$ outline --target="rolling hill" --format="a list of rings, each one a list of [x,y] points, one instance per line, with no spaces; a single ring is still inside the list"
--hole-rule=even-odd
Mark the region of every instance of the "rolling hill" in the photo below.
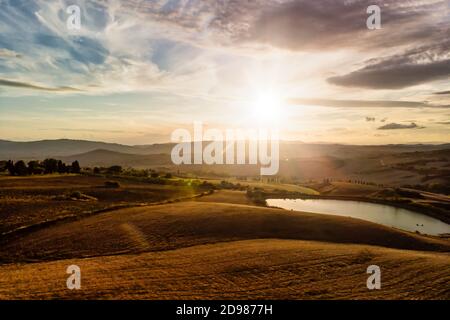
[[[182,202],[182,203],[118,210],[41,229],[2,244],[0,263],[0,299],[249,299],[448,299],[449,263],[449,241],[429,238],[354,219],[225,203],[205,202]],[[382,290],[369,291],[366,286],[366,267],[373,264],[382,267]],[[66,290],[66,268],[74,264],[80,267],[82,273],[81,290]]]
[[[437,191],[446,192],[445,186],[450,182],[450,144],[434,145],[391,145],[369,146],[329,144],[307,144],[299,142],[281,142],[280,147],[280,169],[278,175],[293,182],[303,182],[311,180],[334,179],[355,180],[395,186],[412,185],[424,185],[424,189],[434,185],[438,185]],[[152,145],[130,146],[100,142],[67,140],[53,140],[30,142],[13,142],[0,140],[0,160],[35,159],[41,160],[47,157],[55,157],[69,163],[77,159],[83,167],[122,165],[123,167],[148,168],[166,170],[173,170],[203,176],[230,177],[237,176],[246,177],[259,176],[259,166],[251,165],[190,165],[174,166],[171,161],[170,154],[174,145],[169,143]]]
[[[152,154],[169,154],[174,144],[172,143],[141,145],[130,146],[121,144],[82,140],[59,139],[57,140],[47,140],[24,142],[17,142],[4,140],[0,140],[0,159],[4,160],[13,159],[42,159],[48,157],[57,157],[70,156],[90,152],[96,150],[105,150],[129,154],[147,155]],[[280,147],[280,154],[282,158],[308,157],[309,158],[331,156],[329,157],[348,158],[388,154],[420,151],[424,152],[428,151],[444,149],[450,149],[450,144],[432,145],[417,144],[415,145],[389,145],[371,146],[328,144],[310,144],[299,142],[281,142]]]
[[[147,155],[150,154],[167,153],[171,151],[172,144],[160,144],[137,146],[131,146],[113,143],[79,140],[60,139],[56,140],[48,140],[25,142],[17,142],[0,140],[0,159],[36,159],[40,160],[49,157],[61,157],[90,152],[96,150],[107,150],[122,153]]]
[[[125,167],[150,167],[156,165],[172,165],[171,159],[169,154],[149,154],[145,155],[124,153],[101,149],[98,149],[85,153],[63,157],[59,158],[67,163],[77,160],[82,166],[89,167],[93,167],[97,166],[102,167],[106,167],[115,165],[119,165]]]

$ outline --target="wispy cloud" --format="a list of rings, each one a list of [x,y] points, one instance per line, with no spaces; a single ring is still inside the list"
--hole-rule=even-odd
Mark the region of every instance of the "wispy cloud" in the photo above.
[[[322,99],[314,99],[296,98],[292,98],[287,101],[293,105],[308,105],[329,107],[344,108],[411,108],[441,108],[446,109],[450,108],[450,105],[446,105],[432,104],[428,102],[404,101],[378,100],[344,100]]]
[[[61,87],[53,88],[41,86],[29,83],[0,79],[0,86],[3,86],[17,88],[29,89],[42,91],[55,92],[78,92],[82,90],[80,90],[75,88],[67,87]]]
[[[416,124],[417,123],[412,123],[408,125],[404,124],[394,123],[389,123],[391,124],[387,124],[378,128],[378,130],[387,130],[406,129],[422,129],[425,127],[421,127]]]
[[[0,111],[14,119],[28,119],[21,129],[14,123],[0,127],[0,134],[9,136],[11,131],[22,131],[22,136],[30,137],[41,120],[67,119],[67,133],[78,137],[89,134],[101,136],[101,131],[120,120],[123,131],[152,122],[158,124],[155,134],[161,131],[162,122],[169,127],[194,119],[230,123],[245,113],[258,93],[271,89],[284,99],[289,98],[286,110],[301,113],[303,117],[312,119],[320,112],[320,128],[326,136],[328,127],[361,126],[354,130],[372,130],[362,121],[368,114],[379,120],[388,117],[390,122],[402,122],[405,107],[420,124],[430,112],[436,113],[435,121],[446,121],[450,101],[448,91],[450,38],[446,0],[345,0],[276,0],[219,0],[0,0]],[[68,31],[66,25],[66,7],[74,4],[81,7],[82,27],[79,31]],[[382,30],[367,30],[367,5],[378,4],[382,11]],[[446,127],[430,124],[426,130],[417,130],[417,135],[427,133],[430,141],[449,139]],[[81,121],[93,130],[83,133],[76,124]],[[289,115],[288,125],[296,128],[296,118]],[[151,120],[144,119],[140,114],[146,114]],[[87,110],[76,112],[81,106]],[[303,105],[303,109],[291,105]],[[336,108],[331,110],[320,106]]]

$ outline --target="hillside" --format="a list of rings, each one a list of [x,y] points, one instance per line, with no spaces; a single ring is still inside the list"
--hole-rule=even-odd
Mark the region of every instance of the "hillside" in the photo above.
[[[434,145],[391,145],[369,146],[329,144],[308,144],[297,142],[280,142],[280,163],[278,176],[290,181],[303,183],[310,180],[320,181],[324,179],[345,180],[354,180],[394,186],[417,186],[433,192],[447,193],[450,180],[450,144]],[[259,166],[253,165],[190,165],[174,166],[169,155],[174,144],[164,144],[133,146],[86,141],[60,140],[52,141],[22,142],[0,141],[0,160],[17,159],[42,159],[48,157],[55,157],[69,163],[77,159],[85,167],[122,165],[122,167],[149,168],[174,171],[206,177],[258,177],[260,172]]]
[[[186,190],[122,180],[120,189],[103,189],[104,177],[70,176],[16,177],[1,179],[5,212],[0,217],[7,225],[10,218],[31,219],[28,223],[35,223],[34,227],[10,234],[0,235],[0,299],[280,299],[449,299],[448,284],[450,280],[450,244],[449,240],[413,234],[352,218],[252,206],[244,191],[223,190],[191,200],[179,198],[194,195]],[[138,202],[135,207],[100,211],[88,216],[81,215],[49,225],[38,223],[52,218],[48,212],[56,202],[51,199],[53,194],[60,194],[74,188],[99,199],[89,205],[99,205],[139,201],[159,201],[164,194],[171,202],[143,206]],[[367,267],[374,263],[382,268],[382,290],[371,291],[366,288]],[[70,291],[66,287],[66,268],[73,264],[78,265],[82,271],[81,290]],[[67,201],[63,204],[79,207],[85,202]],[[36,212],[36,204],[48,209]],[[30,202],[32,195],[40,200]],[[13,216],[8,208],[16,208]],[[9,226],[20,226],[20,221]]]
[[[347,245],[305,241],[265,239],[212,244],[160,252],[66,260],[27,264],[0,265],[0,299],[154,299],[158,300],[191,299],[360,299],[450,299],[448,284],[450,280],[450,259],[448,255],[413,251],[405,251],[360,245]],[[73,263],[82,269],[81,290],[66,290],[67,275],[64,270]],[[381,290],[367,290],[367,266],[372,264],[382,267],[382,281]]]
[[[146,155],[151,154],[169,154],[174,144],[170,143],[142,145],[129,146],[121,144],[82,140],[59,139],[57,140],[47,140],[24,142],[17,142],[4,140],[0,140],[0,159],[15,159],[24,158],[29,159],[33,158],[38,159],[42,159],[46,157],[55,157],[68,156],[85,153],[100,149],[122,153]],[[442,149],[450,149],[450,144],[434,145],[393,145],[367,146],[351,145],[329,144],[320,144],[296,142],[280,142],[280,153],[283,158],[287,158],[306,157],[311,158],[328,156],[342,158],[348,158],[386,154],[410,152],[424,152]]]
[[[114,143],[110,143],[93,141],[61,139],[56,140],[48,140],[25,142],[17,142],[0,140],[0,159],[43,159],[47,157],[60,157],[89,152],[100,149],[122,153],[135,154],[154,154],[171,152],[170,151],[172,144],[160,144],[140,146],[131,146]]]
[[[2,252],[0,252],[0,262],[39,261],[109,255],[138,253],[152,251],[172,250],[191,246],[240,240],[263,239],[289,239],[373,245],[401,249],[410,249],[432,251],[450,251],[450,245],[448,241],[424,237],[356,219],[327,215],[321,215],[242,205],[210,202],[183,202],[179,203],[117,210],[77,221],[54,226],[23,235],[19,240],[2,243]]]
[[[86,153],[62,157],[61,158],[64,162],[69,163],[76,160],[79,161],[80,165],[86,167],[106,167],[115,165],[119,165],[125,167],[150,167],[156,165],[172,165],[170,155],[166,154],[154,154],[144,155],[124,153],[101,149],[97,149]]]

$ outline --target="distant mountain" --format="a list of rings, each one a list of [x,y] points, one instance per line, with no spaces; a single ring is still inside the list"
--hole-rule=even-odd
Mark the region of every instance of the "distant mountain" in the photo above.
[[[122,154],[135,155],[159,155],[164,154],[169,155],[174,145],[173,143],[146,145],[138,145],[132,146],[120,144],[102,142],[79,140],[60,139],[58,140],[47,140],[27,142],[17,142],[0,140],[0,160],[14,160],[21,159],[25,160],[34,159],[42,159],[50,157],[61,158],[63,157],[70,158],[74,155],[81,155],[86,153],[102,151],[102,156],[105,156],[105,151],[110,151]],[[280,145],[280,158],[304,158],[325,157],[350,158],[375,155],[401,153],[408,152],[423,152],[444,149],[450,149],[450,144],[432,145],[423,144],[409,145],[390,145],[368,146],[317,143],[311,144],[293,141],[295,142],[282,142]],[[96,158],[95,154],[87,155]]]
[[[121,153],[108,150],[98,149],[90,152],[59,158],[67,163],[77,160],[82,167],[107,167],[115,165],[119,165],[125,167],[137,167],[135,168],[149,167],[157,165],[172,165],[171,159],[169,154],[154,154],[144,155]]]
[[[170,152],[172,147],[171,144],[160,144],[141,146],[131,146],[113,143],[98,142],[92,141],[78,140],[60,139],[58,140],[47,140],[27,142],[15,142],[3,140],[0,140],[0,159],[43,159],[49,157],[61,157],[84,153],[100,149],[123,153],[136,154],[157,154]]]
[[[332,144],[310,144],[298,142],[280,142],[280,161],[279,176],[301,181],[329,179],[347,179],[373,182],[397,186],[423,184],[448,184],[450,177],[450,144],[432,145],[419,144],[413,145],[390,145],[368,146]],[[15,142],[0,140],[0,160],[27,160],[34,159],[41,160],[48,157],[60,159],[67,163],[78,160],[82,167],[107,167],[115,165],[119,165],[125,168],[131,167],[138,168],[153,168],[159,170],[175,170],[185,173],[192,173],[199,176],[258,176],[260,171],[258,165],[188,165],[176,166],[172,163],[170,154],[174,144],[169,143],[165,144],[134,146],[100,142],[72,140],[51,140],[31,142]]]

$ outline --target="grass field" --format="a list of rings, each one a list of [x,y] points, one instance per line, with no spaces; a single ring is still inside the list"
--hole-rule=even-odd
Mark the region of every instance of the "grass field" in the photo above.
[[[45,176],[21,177],[0,177],[0,234],[47,221],[70,216],[74,216],[119,205],[131,205],[156,202],[194,195],[195,191],[190,187],[156,185],[122,179],[113,179],[120,183],[121,188],[106,188],[104,183],[110,179],[100,177],[69,175],[49,175]],[[68,195],[77,191],[96,199],[92,201],[76,201],[68,199],[61,199],[57,200],[54,198]]]
[[[265,182],[246,180],[241,180],[233,178],[229,178],[224,180],[235,184],[239,184],[246,187],[259,188],[264,189],[268,191],[277,190],[302,193],[312,195],[318,195],[319,192],[311,188],[294,184],[280,183]],[[201,179],[214,184],[219,184],[224,179],[213,179],[207,178],[205,179]]]
[[[244,191],[223,190],[200,198],[170,203],[118,209],[52,225],[47,225],[21,233],[0,236],[0,299],[201,299],[326,299],[449,299],[450,263],[450,240],[418,235],[355,219],[252,206]],[[32,179],[6,179],[1,182],[3,192],[13,195],[14,188],[34,197],[43,197],[64,192],[70,187],[92,195],[105,179],[69,176]],[[117,203],[131,194],[134,198],[138,194],[150,202],[168,197],[186,196],[193,192],[186,189],[166,189],[174,186],[157,186],[121,181],[122,199],[119,193],[105,195],[105,204]],[[366,268],[372,264],[380,265],[382,272],[382,290],[371,291],[366,288]],[[73,291],[66,289],[66,268],[73,264],[80,266],[82,274],[82,290]],[[21,211],[12,214],[16,220],[21,217]],[[27,202],[32,212],[34,199]],[[118,191],[107,189],[105,193]],[[144,193],[151,195],[146,199]]]
[[[175,250],[150,253],[67,260],[19,265],[0,266],[0,299],[140,299],[450,299],[448,284],[450,280],[450,258],[444,254],[397,250],[370,246],[333,244],[318,242],[266,239],[262,240],[239,241],[197,246]],[[366,286],[366,267],[372,263],[382,267],[382,290],[369,291]],[[66,288],[66,268],[73,264],[79,265],[82,273],[81,290],[71,291]]]

